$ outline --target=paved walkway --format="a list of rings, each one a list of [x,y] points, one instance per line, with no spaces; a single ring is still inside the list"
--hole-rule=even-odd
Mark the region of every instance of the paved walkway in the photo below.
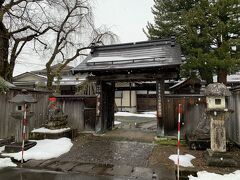
[[[159,177],[157,179],[174,179],[174,174],[173,170],[171,171],[163,166],[154,168],[150,167],[148,161],[154,147],[154,144],[150,143],[146,143],[130,141],[118,141],[114,140],[107,136],[99,137],[88,135],[79,137],[74,141],[74,145],[72,149],[67,153],[58,158],[42,161],[30,160],[23,165],[28,168],[45,169],[68,172],[78,172],[91,175],[95,175],[112,176],[116,177],[144,179],[148,180],[154,177]]]

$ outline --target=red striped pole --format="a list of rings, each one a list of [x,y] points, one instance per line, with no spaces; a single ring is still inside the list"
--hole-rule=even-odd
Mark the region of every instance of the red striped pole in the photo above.
[[[27,116],[27,104],[25,104],[24,107],[24,114],[22,123],[23,127],[22,134],[22,150],[21,148],[22,152],[21,164],[23,164],[24,160],[23,161],[24,157],[23,159],[24,153],[25,139],[26,134],[26,130]]]
[[[177,150],[177,179],[179,180],[179,162],[180,148],[180,126],[181,116],[182,110],[182,106],[183,105],[179,104],[178,109],[178,135]]]

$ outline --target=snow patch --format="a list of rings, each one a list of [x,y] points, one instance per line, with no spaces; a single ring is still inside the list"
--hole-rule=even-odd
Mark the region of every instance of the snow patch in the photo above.
[[[152,112],[145,112],[141,114],[132,113],[126,112],[119,112],[115,113],[115,116],[123,116],[127,117],[128,116],[143,117],[156,117],[156,114]]]
[[[5,146],[1,146],[3,147],[0,147],[0,153],[4,151],[5,150]]]
[[[16,167],[17,165],[12,162],[10,158],[0,158],[0,170],[1,168],[10,167]]]
[[[195,159],[195,157],[189,154],[184,154],[186,155],[179,155],[179,160],[179,165],[185,167],[193,167],[193,163],[192,165],[191,160]],[[170,160],[174,161],[174,162],[177,166],[178,156],[178,155],[174,154],[175,155],[170,155],[169,158]]]
[[[118,125],[122,123],[118,121],[114,121],[114,125]]]
[[[220,180],[239,180],[240,178],[240,170],[238,170],[234,172],[233,173],[221,175],[219,174],[211,173],[204,171],[197,172],[197,176],[199,177],[195,177],[191,175],[189,176],[189,180],[217,180],[215,179]]]
[[[35,133],[44,133],[55,134],[64,132],[71,129],[69,128],[55,129],[54,130],[43,127],[40,128],[36,129],[35,129],[30,132]]]
[[[62,138],[58,139],[47,139],[35,141],[37,142],[37,145],[28,150],[24,152],[24,160],[26,161],[31,159],[40,160],[44,160],[54,158],[56,158],[63,154],[68,152],[71,148],[73,145],[70,139],[66,138]],[[19,153],[7,153],[1,154],[4,156],[12,157],[17,160],[21,160],[21,152],[17,152]]]

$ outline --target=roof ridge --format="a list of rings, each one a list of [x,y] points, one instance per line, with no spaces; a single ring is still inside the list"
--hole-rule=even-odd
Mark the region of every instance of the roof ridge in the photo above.
[[[170,38],[160,39],[151,40],[141,41],[137,42],[123,43],[109,45],[105,45],[97,46],[99,45],[94,46],[94,45],[92,46],[91,53],[94,53],[95,50],[108,50],[121,48],[132,48],[148,46],[153,46],[163,44],[169,44],[174,47],[176,40],[174,36]]]

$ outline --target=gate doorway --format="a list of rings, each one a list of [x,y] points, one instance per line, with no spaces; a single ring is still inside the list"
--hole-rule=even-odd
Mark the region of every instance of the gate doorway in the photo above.
[[[164,91],[164,80],[167,80],[177,78],[179,73],[179,68],[181,64],[181,51],[179,45],[176,44],[174,38],[166,39],[152,41],[147,41],[134,43],[120,44],[105,46],[93,46],[89,55],[80,65],[73,69],[73,73],[89,73],[88,79],[96,82],[96,119],[95,128],[96,132],[103,132],[107,129],[111,129],[113,127],[114,119],[114,110],[115,88],[116,82],[121,82],[156,81],[156,95],[157,127],[157,132],[158,136],[164,136],[164,119],[163,115],[164,107],[163,101]]]

